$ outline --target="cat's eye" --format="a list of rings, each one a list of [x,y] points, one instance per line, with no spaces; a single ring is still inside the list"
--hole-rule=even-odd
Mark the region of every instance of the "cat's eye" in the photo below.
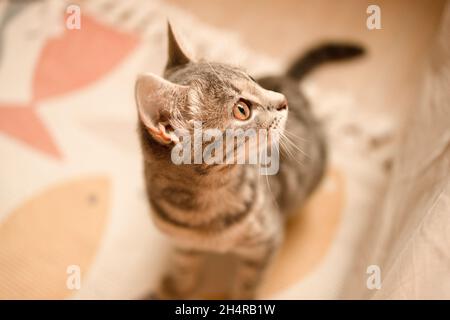
[[[251,114],[249,105],[240,99],[234,106],[233,109],[233,116],[237,119],[243,121],[249,119]]]

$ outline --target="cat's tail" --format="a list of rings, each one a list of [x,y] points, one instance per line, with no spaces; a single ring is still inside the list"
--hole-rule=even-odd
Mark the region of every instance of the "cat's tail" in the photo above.
[[[306,53],[292,63],[287,70],[286,75],[289,77],[299,80],[308,74],[318,66],[324,63],[340,61],[357,57],[362,55],[365,53],[365,49],[361,46],[357,44],[347,43],[325,43],[307,51]]]

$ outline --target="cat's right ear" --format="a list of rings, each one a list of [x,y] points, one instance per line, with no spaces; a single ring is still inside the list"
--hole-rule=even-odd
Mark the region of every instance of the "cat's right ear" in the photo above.
[[[169,21],[168,23],[168,60],[166,66],[166,70],[172,68],[184,65],[192,61],[182,48]]]
[[[151,73],[147,73],[138,76],[135,87],[135,96],[139,119],[146,128],[150,135],[157,141],[162,144],[170,144],[179,141],[173,129],[170,125],[171,111],[173,104],[184,100],[188,96],[189,87],[173,83]]]

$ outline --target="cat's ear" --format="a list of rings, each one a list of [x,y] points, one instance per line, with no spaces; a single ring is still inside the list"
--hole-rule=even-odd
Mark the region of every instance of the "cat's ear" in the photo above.
[[[178,139],[169,123],[171,112],[170,108],[171,104],[184,100],[188,93],[190,87],[175,84],[151,73],[147,73],[138,76],[135,87],[135,96],[138,112],[139,119],[153,138],[160,143],[165,144],[169,144],[173,142],[178,142]]]
[[[168,24],[168,60],[166,66],[166,70],[175,67],[179,66],[184,65],[192,61],[182,48],[169,21]]]

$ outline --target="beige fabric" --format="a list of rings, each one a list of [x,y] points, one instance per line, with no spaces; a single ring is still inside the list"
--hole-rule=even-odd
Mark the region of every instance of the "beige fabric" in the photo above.
[[[367,255],[355,265],[356,273],[362,275],[365,268],[370,265],[378,265],[381,269],[382,289],[371,291],[364,287],[365,282],[353,277],[349,286],[345,286],[341,294],[345,297],[370,297],[376,299],[450,299],[450,293],[450,71],[450,2],[447,3],[440,31],[426,70],[424,82],[423,98],[410,113],[404,129],[404,137],[397,153],[392,174],[383,209],[372,220],[368,236],[362,240],[361,250]]]

